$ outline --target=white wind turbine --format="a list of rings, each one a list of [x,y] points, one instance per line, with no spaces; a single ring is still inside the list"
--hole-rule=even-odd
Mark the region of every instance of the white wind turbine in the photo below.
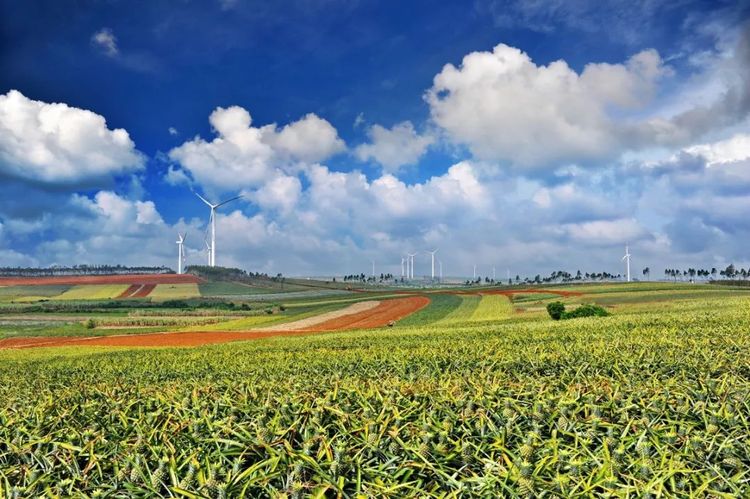
[[[178,233],[178,240],[175,242],[178,246],[178,265],[177,274],[183,274],[183,262],[185,257],[184,242],[187,234]]]
[[[410,279],[414,279],[414,258],[417,254],[418,253],[415,253],[406,255],[409,257],[410,263],[409,270],[410,268],[410,273],[409,277]]]
[[[631,254],[629,253],[629,249],[627,243],[625,249],[625,254],[621,260],[626,261],[626,278],[627,282],[631,282],[630,266],[630,262]]]
[[[241,195],[223,201],[215,204],[210,202],[195,192],[197,197],[210,207],[210,216],[209,220],[211,231],[211,238],[210,259],[209,266],[215,266],[216,248],[216,217],[215,213],[217,208],[242,197]]]
[[[405,276],[405,259],[403,256],[401,259],[401,278],[403,279]]]
[[[208,241],[204,239],[204,243],[206,247],[207,261],[208,266],[211,266],[211,256],[212,254],[211,247]]]
[[[434,280],[435,276],[435,255],[438,251],[438,249],[434,249],[436,250],[425,252],[431,255],[431,279]]]

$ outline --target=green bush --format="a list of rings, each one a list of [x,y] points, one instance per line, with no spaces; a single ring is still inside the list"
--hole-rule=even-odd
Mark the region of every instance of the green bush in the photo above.
[[[601,317],[610,315],[605,309],[600,306],[593,304],[584,304],[577,308],[569,312],[565,310],[565,305],[561,302],[557,301],[548,304],[547,309],[548,313],[553,320],[565,320],[575,318],[584,317],[599,316]]]
[[[85,323],[85,327],[88,329],[93,329],[96,327],[96,323],[93,319],[89,318]]]
[[[560,320],[565,312],[565,305],[561,302],[557,301],[548,304],[546,308],[548,313],[553,320]]]

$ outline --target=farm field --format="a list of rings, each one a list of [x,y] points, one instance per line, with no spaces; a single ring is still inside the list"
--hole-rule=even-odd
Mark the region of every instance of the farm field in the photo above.
[[[153,301],[192,298],[201,296],[198,285],[194,283],[190,283],[186,284],[158,284],[151,292],[149,296]]]
[[[62,293],[56,296],[51,297],[51,299],[58,300],[103,300],[116,298],[128,289],[129,285],[125,284],[97,284],[93,285],[77,285]]]
[[[562,297],[550,292],[506,294],[427,293],[393,299],[382,293],[362,293],[367,300],[290,300],[298,306],[247,302],[248,307],[141,310],[118,315],[97,312],[96,321],[127,323],[196,318],[196,325],[179,328],[188,348],[166,348],[170,334],[149,335],[163,340],[152,348],[137,347],[139,334],[109,336],[98,343],[80,339],[52,348],[42,329],[67,316],[57,312],[24,340],[42,348],[4,349],[0,339],[0,491],[4,495],[215,497],[601,497],[740,497],[749,495],[750,461],[750,290],[656,283],[565,288],[580,294]],[[612,315],[552,322],[543,307],[559,299],[571,308],[580,303],[601,303]],[[265,327],[317,317],[307,331],[272,331]],[[356,305],[353,314],[324,315]],[[398,308],[406,315],[387,327]],[[336,322],[347,331],[320,327]]]

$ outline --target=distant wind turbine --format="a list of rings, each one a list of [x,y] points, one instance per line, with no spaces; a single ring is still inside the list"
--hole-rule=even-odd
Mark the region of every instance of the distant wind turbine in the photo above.
[[[476,264],[474,264],[473,269],[473,279],[476,280]]]
[[[403,256],[401,259],[401,278],[403,279],[405,276],[405,259]]]
[[[375,261],[373,260],[371,260],[372,266],[372,276],[374,279],[375,275]]]
[[[410,260],[410,274],[409,278],[414,280],[414,258],[417,254],[418,253],[414,253],[412,254],[407,254]]]
[[[629,248],[627,244],[626,245],[625,250],[625,254],[621,260],[626,261],[626,278],[627,282],[631,282],[630,263],[631,254],[629,252]]]
[[[427,251],[427,253],[431,255],[431,279],[434,280],[435,278],[435,255],[438,251],[438,249],[436,249],[432,251]]]
[[[211,229],[211,249],[209,266],[215,266],[216,252],[216,215],[215,213],[217,208],[242,197],[242,195],[231,198],[215,204],[208,201],[197,193],[195,193],[197,197],[201,199],[204,203],[210,207],[210,216],[209,221]]]
[[[185,257],[184,242],[187,234],[178,233],[178,239],[176,243],[178,246],[178,266],[177,273],[182,275],[183,271],[183,261]]]

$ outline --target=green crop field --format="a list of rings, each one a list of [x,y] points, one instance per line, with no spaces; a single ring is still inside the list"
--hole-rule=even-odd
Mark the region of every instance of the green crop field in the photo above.
[[[720,296],[699,285],[692,292],[677,286],[610,285],[609,291],[574,298],[580,303],[607,298],[612,316],[553,321],[544,313],[519,312],[505,296],[430,294],[431,303],[393,328],[277,338],[191,348],[47,348],[0,351],[0,496],[15,497],[646,497],[749,497],[750,485],[750,290],[723,290]],[[335,305],[299,307],[275,315],[226,318],[238,328],[314,314]]]
[[[148,296],[150,298],[154,301],[161,301],[175,299],[181,299],[199,297],[200,293],[199,288],[197,284],[158,284]]]
[[[200,295],[209,297],[214,296],[222,296],[245,295],[271,293],[277,293],[278,289],[253,286],[235,282],[207,282],[199,284],[199,289]]]

